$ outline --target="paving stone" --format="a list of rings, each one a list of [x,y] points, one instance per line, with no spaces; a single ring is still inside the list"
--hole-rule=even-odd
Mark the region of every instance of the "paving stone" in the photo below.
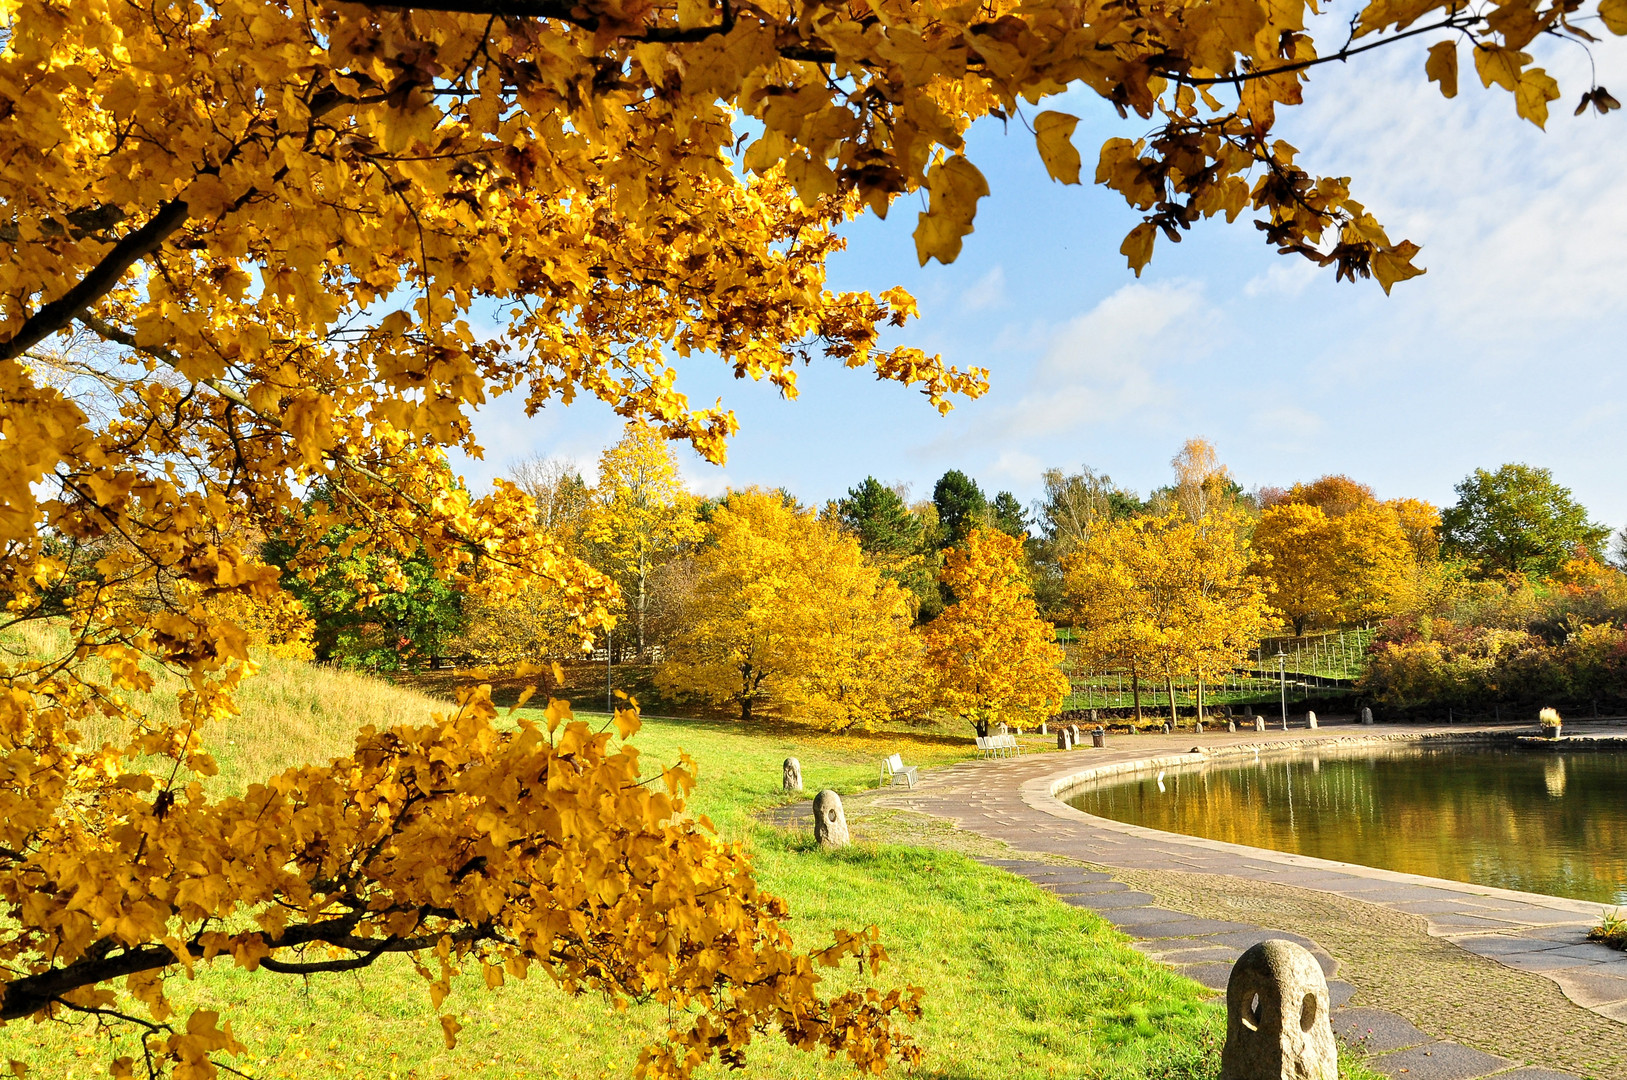
[[[1627,978],[1599,973],[1590,968],[1578,971],[1567,971],[1556,980],[1567,997],[1586,1008],[1627,1001]]]
[[[1370,1008],[1342,1008],[1332,1014],[1331,1020],[1335,1033],[1344,1044],[1361,1050],[1369,1054],[1382,1054],[1435,1041],[1433,1037],[1423,1032],[1402,1017],[1385,1010]]]
[[[1163,939],[1152,939],[1133,942],[1132,946],[1146,955],[1163,963],[1174,965],[1212,962],[1233,965],[1242,953],[1232,949],[1209,947],[1187,948],[1167,948],[1170,942]]]
[[[1086,882],[1053,884],[1039,880],[1036,884],[1059,895],[1099,895],[1129,891],[1128,886],[1117,882],[1102,882],[1096,883]]]
[[[1340,1009],[1347,1005],[1357,991],[1356,987],[1352,984],[1343,980],[1331,979],[1326,982],[1329,994],[1330,1006],[1335,1009]]]
[[[1241,949],[1246,949],[1262,941],[1279,938],[1295,942],[1313,950],[1318,948],[1317,944],[1308,938],[1298,935],[1269,929],[1258,928],[1250,930],[1211,935],[1211,940]]]
[[[1510,1067],[1514,1062],[1451,1042],[1439,1042],[1399,1051],[1370,1060],[1368,1064],[1375,1070],[1393,1078],[1404,1077],[1408,1080],[1471,1080]]]
[[[1103,893],[1058,893],[1059,896],[1077,897],[1086,906],[1099,910],[1130,908],[1145,906],[1153,903],[1154,899],[1150,894],[1126,889],[1122,891]]]
[[[1201,963],[1175,965],[1175,971],[1205,986],[1218,991],[1224,991],[1227,987],[1234,964],[1221,962],[1205,962]]]
[[[1156,933],[1145,933],[1137,936],[1152,936],[1160,938],[1189,938],[1207,941],[1214,935],[1225,933],[1232,933],[1251,929],[1248,925],[1228,921],[1207,919],[1187,915],[1182,921],[1160,921],[1155,924]]]
[[[1453,943],[1478,955],[1499,958],[1510,955],[1534,954],[1552,951],[1566,947],[1556,942],[1533,940],[1527,936],[1493,935],[1475,935],[1451,939]]]
[[[1544,950],[1550,955],[1559,955],[1591,960],[1600,964],[1608,964],[1619,961],[1622,954],[1600,943],[1585,942],[1574,945],[1563,945],[1550,950]]]
[[[1145,907],[1105,909],[1096,912],[1101,916],[1128,933],[1143,937],[1151,935],[1139,932],[1143,929],[1149,929],[1158,924],[1188,920],[1193,917],[1185,913],[1157,907],[1143,906]]]
[[[1555,949],[1529,953],[1503,955],[1496,958],[1501,963],[1518,970],[1541,974],[1551,973],[1597,966],[1596,962],[1569,956],[1555,955]]]

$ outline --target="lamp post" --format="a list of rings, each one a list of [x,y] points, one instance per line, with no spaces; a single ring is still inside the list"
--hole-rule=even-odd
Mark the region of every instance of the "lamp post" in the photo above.
[[[1279,679],[1281,710],[1281,715],[1283,726],[1283,730],[1287,730],[1286,697],[1285,668],[1286,654],[1280,645],[1277,657],[1279,669]]]

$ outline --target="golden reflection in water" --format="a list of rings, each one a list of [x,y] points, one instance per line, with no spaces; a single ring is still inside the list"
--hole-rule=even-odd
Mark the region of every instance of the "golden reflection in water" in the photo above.
[[[1197,765],[1083,789],[1069,795],[1069,803],[1087,812],[1156,829],[1455,880],[1605,902],[1627,902],[1627,755],[1408,748],[1396,750],[1310,750],[1270,755],[1239,764]]]

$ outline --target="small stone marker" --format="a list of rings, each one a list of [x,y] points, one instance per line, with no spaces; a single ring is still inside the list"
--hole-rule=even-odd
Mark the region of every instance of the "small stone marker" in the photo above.
[[[1098,726],[1091,732],[1092,740],[1092,744],[1094,748],[1105,748],[1105,741],[1106,733],[1104,727]]]
[[[1071,742],[1066,728],[1059,728],[1056,734],[1056,742],[1058,750],[1066,750],[1070,748]]]
[[[1374,721],[1371,709],[1364,706],[1361,711],[1360,718],[1361,725],[1372,725]]]
[[[1195,722],[1195,732],[1198,734],[1204,734],[1204,726],[1201,720]]]
[[[799,760],[794,757],[789,757],[784,761],[782,773],[782,786],[784,791],[793,792],[800,792],[804,789]]]
[[[1266,731],[1265,722],[1263,716],[1254,716],[1256,732],[1262,733]]]
[[[1314,956],[1303,947],[1287,940],[1267,940],[1245,951],[1232,969],[1227,988],[1227,1032],[1221,1058],[1220,1080],[1334,1080],[1337,1076],[1337,1052],[1329,1017],[1330,1002],[1325,978]]]
[[[838,793],[833,790],[827,789],[819,792],[814,799],[814,825],[815,839],[822,847],[841,847],[850,845],[850,836],[841,799]]]
[[[1069,728],[1070,737],[1075,745],[1079,744],[1081,740],[1080,730],[1077,724],[1071,724]]]
[[[1254,717],[1253,709],[1251,705],[1245,705],[1243,715],[1245,719]]]
[[[1308,709],[1307,714],[1307,724],[1309,729],[1314,730],[1318,729],[1318,723],[1316,715],[1314,711]]]
[[[1228,722],[1228,733],[1236,733],[1238,729],[1236,721],[1234,720]]]
[[[1162,727],[1162,733],[1166,735],[1171,734],[1171,729],[1170,724],[1166,722]]]

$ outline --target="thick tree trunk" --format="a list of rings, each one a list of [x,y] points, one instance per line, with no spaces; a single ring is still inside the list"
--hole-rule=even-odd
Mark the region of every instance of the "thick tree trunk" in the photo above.
[[[741,698],[740,705],[740,719],[742,723],[749,723],[752,719],[752,713],[753,697],[748,695]]]

